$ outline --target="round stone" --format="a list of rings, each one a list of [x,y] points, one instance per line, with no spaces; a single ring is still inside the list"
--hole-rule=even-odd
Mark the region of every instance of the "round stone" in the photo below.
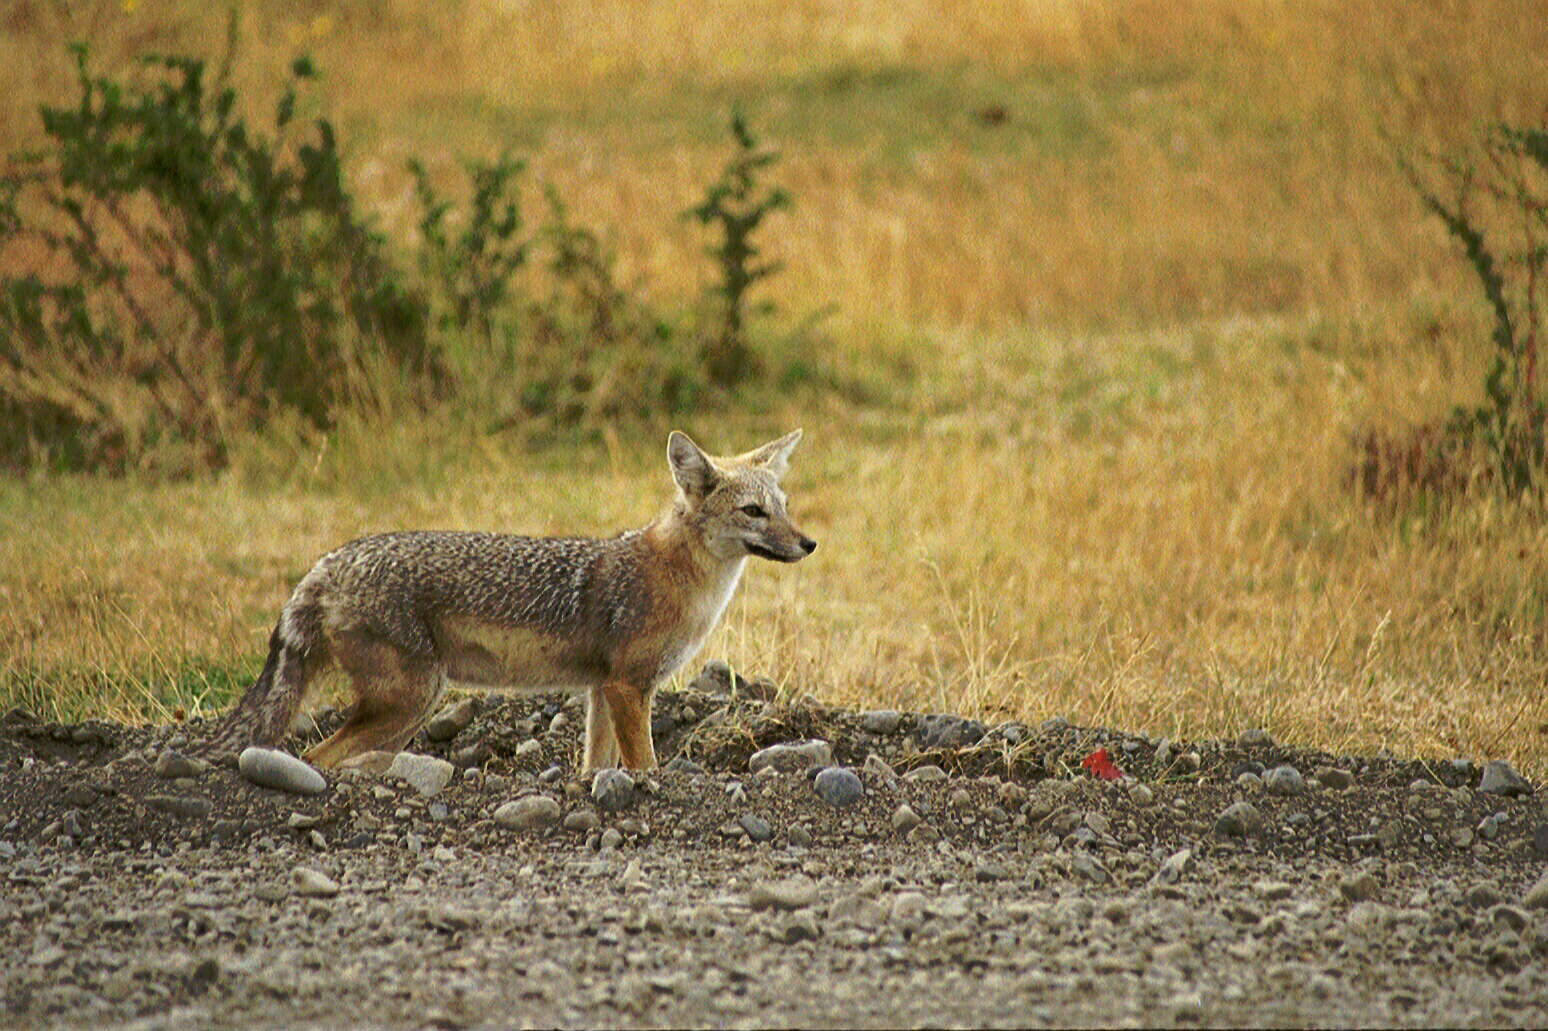
[[[1215,826],[1216,832],[1226,836],[1243,836],[1255,833],[1263,827],[1263,818],[1261,812],[1249,802],[1237,802],[1225,809],[1217,819]]]
[[[1306,786],[1300,773],[1293,766],[1281,765],[1268,770],[1263,776],[1263,787],[1271,794],[1283,796],[1298,796],[1306,793]]]
[[[836,807],[842,807],[850,805],[862,798],[864,791],[861,780],[852,770],[842,767],[830,767],[820,771],[815,778],[814,785],[816,792],[823,800]]]
[[[541,830],[558,822],[561,814],[560,806],[555,800],[544,795],[528,795],[501,805],[493,814],[493,818],[498,825],[520,831]]]
[[[592,783],[591,792],[592,799],[597,805],[610,810],[620,810],[630,805],[634,798],[635,784],[633,777],[623,770],[614,768],[606,768],[596,772]]]
[[[455,737],[463,730],[470,726],[476,714],[477,703],[474,697],[465,697],[445,707],[428,721],[425,728],[427,737],[433,741],[446,741]]]

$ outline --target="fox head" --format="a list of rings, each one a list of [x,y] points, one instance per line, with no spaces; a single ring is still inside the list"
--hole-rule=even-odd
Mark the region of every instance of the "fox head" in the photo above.
[[[777,483],[787,468],[789,456],[802,436],[799,429],[740,456],[721,458],[708,456],[684,433],[673,430],[668,439],[668,462],[680,493],[679,506],[685,523],[692,527],[712,555],[725,561],[750,555],[782,562],[795,562],[816,550],[816,542],[795,528],[786,511],[786,496]]]

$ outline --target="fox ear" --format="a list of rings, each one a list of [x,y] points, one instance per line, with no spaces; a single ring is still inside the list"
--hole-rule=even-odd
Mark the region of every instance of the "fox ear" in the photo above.
[[[802,430],[798,428],[782,437],[763,445],[744,456],[749,463],[764,467],[778,479],[787,471],[789,457],[802,436]]]
[[[706,454],[684,433],[675,430],[669,435],[667,451],[669,464],[675,481],[684,494],[690,497],[705,497],[714,484],[718,474]]]

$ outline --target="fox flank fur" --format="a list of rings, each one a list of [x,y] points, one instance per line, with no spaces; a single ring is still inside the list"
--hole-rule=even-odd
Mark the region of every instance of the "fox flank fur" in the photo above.
[[[567,689],[587,692],[585,771],[619,763],[630,769],[652,769],[657,763],[649,730],[653,689],[698,651],[723,614],[749,556],[795,563],[817,547],[791,523],[778,482],[802,433],[796,430],[743,456],[712,458],[678,430],[668,436],[667,459],[679,492],[671,506],[648,526],[610,538],[535,538],[472,532],[400,532],[355,539],[321,558],[294,589],[271,636],[267,661],[255,683],[222,723],[204,751],[229,754],[251,744],[273,746],[286,735],[314,677],[332,666],[344,670],[356,702],[342,727],[306,754],[311,763],[326,768],[369,750],[401,750],[433,711],[447,682],[517,691]]]

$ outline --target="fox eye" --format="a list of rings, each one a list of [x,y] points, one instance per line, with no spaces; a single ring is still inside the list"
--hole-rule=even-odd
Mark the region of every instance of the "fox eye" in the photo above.
[[[766,518],[767,514],[765,510],[760,506],[756,504],[748,504],[739,507],[738,511],[750,517],[759,519]]]

